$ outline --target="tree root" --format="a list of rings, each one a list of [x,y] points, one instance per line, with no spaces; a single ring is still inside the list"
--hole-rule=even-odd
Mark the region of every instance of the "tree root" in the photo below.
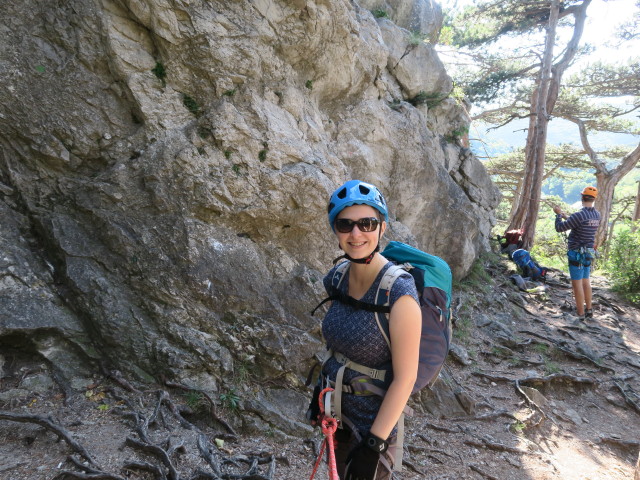
[[[567,347],[566,342],[556,341],[532,331],[526,330],[519,330],[518,333],[523,333],[543,339],[546,342],[553,344],[556,348],[572,358],[579,360],[585,360],[602,370],[613,372],[615,375],[615,370],[609,367],[603,365],[596,360],[586,355],[577,352]],[[566,334],[566,330],[558,329],[560,331]],[[568,335],[573,339],[575,340],[574,336]]]
[[[584,377],[581,377],[563,373],[557,373],[542,377],[528,377],[519,380],[519,383],[548,383],[563,382],[596,387],[601,383],[597,380]]]
[[[414,465],[411,461],[404,459],[402,463],[405,467],[406,466],[412,470],[416,473],[424,477],[427,473],[423,470]]]
[[[142,393],[137,389],[129,382],[123,377],[122,373],[118,370],[109,370],[101,361],[100,367],[103,374],[112,380],[117,384],[126,390],[133,393]]]
[[[98,473],[85,473],[70,471],[63,471],[54,477],[52,480],[68,480],[72,479],[89,480],[126,480],[122,477],[102,472]]]
[[[492,381],[497,381],[527,383],[552,383],[564,381],[564,382],[590,386],[597,386],[600,384],[597,380],[584,377],[580,377],[563,373],[552,374],[544,377],[539,377],[535,376],[531,377],[526,377],[522,379],[515,379],[504,376],[494,375],[482,372],[472,372],[473,375],[486,378]]]
[[[636,441],[626,441],[611,437],[600,437],[597,441],[597,443],[609,444],[623,449],[632,451],[635,454],[640,446],[640,442]]]
[[[631,390],[635,398],[639,398],[638,394],[637,394],[632,390],[621,385],[617,381],[613,381],[614,384],[618,389],[621,393],[625,399],[625,402],[630,406],[638,413],[640,413],[640,405],[633,400],[626,392],[627,389]]]
[[[494,411],[474,416],[460,417],[449,418],[450,421],[461,421],[484,420],[490,420],[501,416],[505,416],[514,420],[519,421],[517,417],[507,410],[494,410]]]
[[[221,469],[219,460],[216,457],[215,453],[217,449],[211,444],[206,435],[201,433],[198,437],[197,444],[201,454],[207,463],[218,477],[222,476],[221,475]]]
[[[468,440],[464,441],[464,444],[480,448],[485,448],[496,451],[501,452],[506,452],[513,453],[521,455],[530,453],[526,451],[515,447],[511,447],[502,444],[490,442],[484,439],[480,440],[482,441]]]
[[[498,478],[491,475],[487,473],[480,469],[477,465],[473,464],[469,464],[469,468],[482,476],[488,480],[499,480]]]
[[[176,469],[167,452],[162,448],[152,444],[136,440],[130,437],[127,437],[125,443],[129,447],[151,454],[159,458],[168,470],[168,474],[167,478],[170,480],[179,480],[179,474]]]
[[[191,388],[181,384],[174,382],[166,381],[165,384],[169,387],[198,393],[202,395],[206,398],[209,403],[210,407],[209,411],[211,416],[214,420],[220,424],[232,435],[236,436],[237,434],[231,426],[223,419],[217,415],[216,405],[212,398],[203,390]]]
[[[124,469],[129,470],[141,470],[148,471],[155,474],[156,478],[162,480],[167,480],[166,474],[164,472],[161,468],[155,465],[145,462],[129,462],[123,466]]]
[[[430,428],[437,431],[440,431],[448,433],[459,433],[460,431],[459,429],[455,429],[447,427],[437,425],[433,423],[429,422],[425,422],[425,425]],[[426,436],[419,434],[418,436],[423,439],[427,440]]]
[[[84,464],[72,456],[68,456],[67,460],[75,465],[79,469],[83,472],[65,471],[61,472],[51,480],[80,479],[112,480],[125,480],[123,477],[107,473],[90,467]]]
[[[23,423],[33,423],[42,426],[51,431],[66,441],[67,444],[76,452],[88,461],[90,464],[95,465],[96,463],[84,447],[74,440],[68,431],[61,426],[57,424],[49,417],[34,415],[24,415],[12,413],[13,412],[0,411],[0,420],[8,420]]]

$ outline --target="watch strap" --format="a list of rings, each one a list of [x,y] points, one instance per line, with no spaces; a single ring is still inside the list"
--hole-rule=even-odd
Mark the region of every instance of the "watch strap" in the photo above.
[[[364,442],[367,447],[376,452],[381,454],[387,451],[388,447],[388,442],[384,440],[369,432],[364,438]]]

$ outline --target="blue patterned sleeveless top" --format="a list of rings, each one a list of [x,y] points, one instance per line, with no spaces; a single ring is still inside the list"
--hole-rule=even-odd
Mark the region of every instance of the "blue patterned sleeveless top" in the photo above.
[[[375,313],[357,309],[338,301],[333,301],[322,323],[322,332],[328,348],[341,353],[353,361],[374,368],[390,368],[391,352],[375,320]],[[376,395],[362,396],[344,393],[342,397],[342,414],[349,419],[362,434],[368,432],[376,417],[382,403],[382,398]],[[390,294],[390,304],[392,308],[397,299],[408,294],[418,302],[418,296],[413,277],[407,272],[397,279],[393,285]],[[388,262],[381,270],[369,289],[360,300],[367,303],[374,303],[377,290],[384,273],[394,263]],[[341,364],[332,358],[325,363],[322,373],[334,382]],[[332,268],[322,281],[328,293],[336,267]],[[344,375],[344,383],[348,384],[353,378],[362,374],[347,368]],[[339,288],[343,293],[348,293],[350,275],[346,274]],[[373,381],[381,387],[383,382]]]

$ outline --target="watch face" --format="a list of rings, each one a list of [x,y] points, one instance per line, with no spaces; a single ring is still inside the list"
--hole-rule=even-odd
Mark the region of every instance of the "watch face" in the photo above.
[[[379,452],[383,452],[385,449],[385,442],[378,442],[375,438],[369,437],[367,441],[368,445],[370,448]]]

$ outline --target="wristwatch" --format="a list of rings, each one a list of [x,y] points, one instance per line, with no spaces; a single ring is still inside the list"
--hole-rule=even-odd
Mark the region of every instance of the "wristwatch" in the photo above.
[[[365,445],[374,451],[379,453],[383,453],[387,451],[388,447],[388,442],[380,438],[369,432],[364,439]]]

